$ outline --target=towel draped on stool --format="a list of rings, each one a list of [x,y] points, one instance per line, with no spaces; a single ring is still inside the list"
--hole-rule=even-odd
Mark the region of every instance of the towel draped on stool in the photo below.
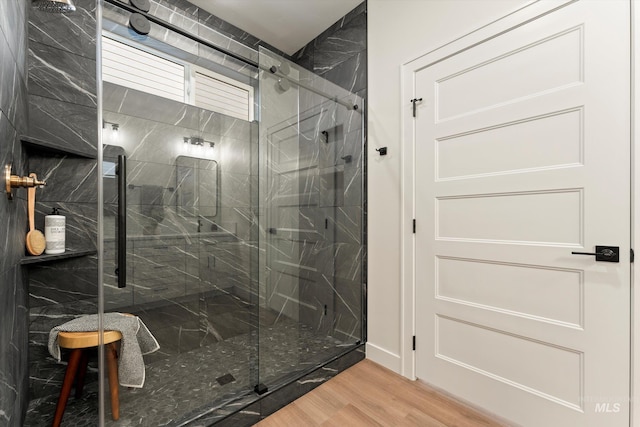
[[[118,366],[119,382],[121,386],[139,388],[143,387],[145,379],[145,368],[143,355],[157,351],[160,347],[155,338],[144,324],[138,317],[119,313],[104,313],[103,318],[103,330],[114,330],[122,333],[120,356],[118,360]],[[62,358],[57,338],[59,332],[90,332],[98,330],[98,315],[84,315],[61,325],[54,327],[50,332],[48,344],[48,351],[59,363]]]

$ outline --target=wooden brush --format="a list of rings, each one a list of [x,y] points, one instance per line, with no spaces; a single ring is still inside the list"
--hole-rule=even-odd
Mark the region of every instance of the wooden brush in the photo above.
[[[29,226],[30,230],[27,234],[26,239],[26,248],[29,254],[34,255],[41,255],[45,249],[46,245],[46,241],[43,233],[35,229],[35,223],[34,219],[35,211],[35,199],[36,187],[28,187],[28,212]],[[31,173],[29,176],[37,180],[37,177],[35,173]]]

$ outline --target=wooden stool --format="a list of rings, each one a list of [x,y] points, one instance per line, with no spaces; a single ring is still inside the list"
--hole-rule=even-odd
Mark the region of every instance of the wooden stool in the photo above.
[[[56,427],[60,426],[74,379],[78,373],[76,388],[76,399],[81,396],[88,364],[88,349],[99,346],[99,334],[97,330],[93,332],[59,332],[57,337],[60,348],[72,349],[69,359],[52,426]],[[103,342],[105,344],[112,414],[113,420],[119,420],[119,404],[117,354],[117,348],[116,343],[122,339],[121,333],[117,331],[104,331]]]

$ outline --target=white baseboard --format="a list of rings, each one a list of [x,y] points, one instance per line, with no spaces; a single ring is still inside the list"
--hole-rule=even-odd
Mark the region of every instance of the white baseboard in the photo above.
[[[366,357],[371,360],[397,373],[401,374],[401,368],[402,364],[400,355],[395,354],[373,344],[367,341],[366,346]]]

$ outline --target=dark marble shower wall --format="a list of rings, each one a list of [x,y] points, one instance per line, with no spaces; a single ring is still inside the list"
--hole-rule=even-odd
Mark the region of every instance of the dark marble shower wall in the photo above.
[[[28,401],[28,369],[26,361],[28,322],[26,287],[19,262],[24,255],[24,246],[27,221],[26,214],[26,190],[20,189],[15,192],[14,199],[10,202],[4,194],[0,197],[0,221],[3,225],[3,240],[0,246],[0,425],[22,425]],[[20,0],[2,0],[0,4],[0,167],[12,162],[14,174],[22,174],[26,172],[22,150],[18,135],[25,132],[27,123],[26,54],[27,43],[26,38],[27,2]]]
[[[54,207],[59,207],[67,218],[67,248],[94,249],[97,242],[97,166],[98,130],[96,100],[95,45],[95,0],[75,0],[78,12],[66,15],[52,15],[29,10],[28,103],[26,88],[27,72],[19,60],[14,62],[13,75],[22,75],[12,89],[6,89],[6,44],[10,46],[16,20],[2,10],[30,2],[19,0],[0,0],[0,30],[12,28],[0,35],[0,106],[3,114],[0,118],[0,157],[12,156],[19,172],[33,171],[50,183],[47,187],[38,191],[36,226],[42,230],[45,216]],[[188,262],[192,250],[200,251],[200,243],[189,239],[189,232],[173,240],[186,259],[184,277],[215,277],[217,281],[205,279],[207,283],[233,284],[233,293],[249,300],[249,289],[256,289],[256,283],[249,280],[257,274],[249,271],[250,255],[248,242],[257,240],[253,207],[258,205],[257,193],[249,190],[257,185],[257,177],[245,172],[255,169],[257,160],[257,126],[218,116],[221,122],[209,131],[216,139],[216,151],[220,156],[221,207],[216,221],[223,229],[232,231],[215,242],[219,251],[231,256],[234,262],[221,262],[216,270]],[[51,327],[79,314],[97,312],[97,257],[89,256],[76,259],[28,267],[29,306],[26,302],[26,287],[2,288],[1,301],[6,304],[5,292],[9,292],[22,312],[22,322],[26,322],[29,307],[29,357],[31,382],[29,388],[32,398],[58,393],[64,371],[47,353],[44,342]],[[364,94],[366,85],[365,7],[360,6],[309,45],[305,58],[314,70],[330,80],[348,89]],[[349,230],[362,227],[362,223],[352,224],[351,219],[360,215],[360,194],[350,193],[337,209],[335,226],[331,225],[337,239],[331,249],[340,251],[334,282],[341,297],[334,307],[336,332],[348,337],[356,336],[361,324],[352,311],[361,310],[361,245],[360,234],[353,235]],[[254,48],[265,43],[183,0],[152,0],[151,13],[177,25],[206,25],[242,44]],[[22,331],[12,316],[14,342],[2,339],[3,345],[20,357],[11,365],[22,383],[11,387],[24,395],[27,389],[25,359],[27,340],[25,323]],[[30,149],[25,157],[29,167],[20,168],[20,145],[15,136],[23,133],[82,154],[88,157],[59,154]],[[0,204],[0,214],[19,223],[15,237],[8,236],[18,249],[16,257],[23,256],[25,223],[24,192],[13,205]],[[362,180],[362,169],[355,167],[363,153],[358,151],[359,135],[345,127],[342,136],[346,145],[339,151],[352,147],[353,164],[338,165],[339,172],[357,181]],[[2,264],[2,283],[21,283],[19,266],[7,270]],[[195,225],[165,220],[165,225],[180,235],[181,227]],[[130,113],[113,108],[108,114],[117,123]],[[0,410],[10,413],[5,407],[4,375],[0,379]],[[23,116],[15,112],[28,109],[30,118],[28,129]],[[107,296],[107,303],[113,302],[113,307],[125,305]],[[197,49],[195,54],[203,57],[214,54]],[[12,153],[4,148],[7,140],[14,144]],[[200,36],[207,38],[207,31],[199,28]],[[26,395],[18,405],[24,409]],[[337,42],[345,48],[332,48]],[[2,328],[12,324],[3,320]],[[128,118],[133,122],[144,117]],[[232,234],[232,241],[223,240]],[[15,96],[16,90],[25,96]]]
[[[98,125],[97,121],[95,16],[96,0],[76,0],[77,11],[69,14],[50,14],[34,10],[24,11],[28,16],[28,66],[23,62],[21,69],[25,77],[19,86],[26,95],[8,109],[14,115],[17,107],[28,108],[29,124],[25,121],[17,134],[25,134],[82,155],[65,155],[30,148],[26,156],[28,169],[47,181],[47,187],[37,190],[36,227],[43,230],[45,216],[54,207],[60,208],[67,221],[66,237],[68,249],[88,250],[95,249],[97,244],[97,169]],[[59,392],[64,369],[53,361],[46,350],[46,336],[52,327],[80,314],[97,312],[97,256],[86,256],[80,258],[28,266],[28,287],[29,303],[20,303],[19,307],[29,307],[29,390],[31,399]],[[242,164],[225,163],[220,177],[224,191],[220,196],[223,202],[219,220],[237,225],[236,233],[240,241],[216,243],[225,255],[230,254],[234,262],[218,262],[220,268],[214,272],[219,282],[234,282],[233,292],[248,297],[248,246],[239,242],[248,238],[252,216],[249,211],[248,188],[250,178],[247,172],[249,157],[243,156]],[[216,41],[223,34],[244,45],[252,48],[264,42],[184,1],[152,1],[152,14],[181,27],[199,26],[200,36]],[[219,126],[226,131],[217,140],[216,151],[225,156],[225,150],[237,150],[241,146],[235,141],[238,127],[230,123]],[[186,265],[184,272],[185,278],[209,273],[197,265]],[[247,126],[241,151],[247,154],[256,148],[249,141]],[[16,240],[21,238],[19,256],[23,256],[24,228],[22,220]],[[1,0],[2,8],[27,2],[19,0],[10,0],[8,6]],[[196,56],[214,56],[213,52],[203,52],[196,47]],[[124,305],[111,300],[107,288],[108,302],[120,307]],[[198,249],[198,245],[184,243],[185,247]],[[22,40],[22,56],[26,50],[26,40]],[[19,274],[19,267],[5,274]],[[23,200],[13,204],[21,207],[24,213]],[[218,32],[207,33],[206,25]],[[28,80],[28,103],[26,93],[25,80]],[[20,341],[26,347],[26,334]],[[4,137],[3,142],[15,139]],[[229,151],[230,158],[238,157]],[[3,13],[1,19],[11,15]],[[26,119],[26,112],[19,117]],[[239,167],[246,170],[238,173]]]
[[[105,289],[105,308],[120,309],[129,305],[141,306],[148,303],[175,304],[181,299],[204,293],[229,293],[246,298],[250,289],[249,260],[252,218],[255,214],[250,204],[252,147],[250,122],[108,83],[104,83],[104,119],[111,123],[119,123],[120,131],[115,135],[105,135],[105,160],[111,160],[119,153],[127,155],[128,185],[127,196],[129,281],[134,285],[123,290],[115,288],[116,277],[112,274],[114,265],[116,196],[114,179],[105,178],[105,283],[114,285]],[[183,138],[197,136],[208,142],[201,146],[185,145]],[[202,338],[207,336],[206,317],[202,322]],[[158,265],[161,255],[167,258],[164,268]],[[196,310],[195,322],[202,310]],[[176,341],[181,332],[176,329]]]
[[[345,89],[366,99],[367,77],[367,23],[366,0],[297,52],[292,55],[292,60],[298,64]]]
[[[29,18],[29,124],[28,135],[92,156],[97,156],[97,128],[95,50],[95,0],[79,0],[75,2],[78,9],[75,13],[60,15],[31,11]],[[95,248],[97,208],[96,189],[97,185],[96,164],[95,159],[85,159],[75,156],[54,155],[35,151],[29,154],[29,167],[52,184],[37,193],[36,223],[42,229],[44,216],[54,207],[60,207],[67,218],[67,246],[76,249]],[[151,13],[177,25],[184,21],[183,26],[195,21],[250,47],[265,44],[258,39],[183,0],[151,0]],[[80,299],[95,298],[95,272],[86,265],[95,263],[95,259],[84,259],[42,268],[33,268],[30,275],[42,290],[31,296],[40,295],[39,301],[32,300],[32,306],[48,305],[53,300],[71,298],[64,290],[68,285],[57,282],[60,277],[57,273],[58,266],[75,276],[81,275],[79,282],[92,283],[94,289],[81,289]],[[83,268],[75,268],[79,262]]]
[[[66,250],[95,250],[97,246],[97,171],[98,123],[96,73],[96,23],[95,18],[96,0],[76,0],[76,13],[54,14],[29,9],[28,45],[29,126],[25,133],[30,137],[61,148],[63,152],[53,152],[30,147],[27,152],[28,171],[37,173],[38,177],[47,181],[47,186],[36,191],[36,228],[44,230],[44,218],[55,206],[66,219]],[[97,312],[98,279],[97,256],[93,255],[66,260],[27,266],[29,293],[29,362],[31,379],[29,389],[31,399],[59,392],[63,371],[53,360],[46,349],[47,333],[53,327],[78,315]],[[76,154],[65,154],[65,149]]]
[[[366,214],[364,202],[363,184],[366,167],[362,142],[366,132],[358,122],[362,116],[358,113],[350,113],[340,106],[335,114],[336,122],[344,124],[333,129],[325,129],[334,137],[327,146],[331,147],[328,154],[339,160],[335,165],[327,161],[319,170],[322,193],[335,186],[330,177],[343,177],[346,188],[343,198],[323,205],[332,206],[325,214],[332,218],[329,229],[333,234],[332,258],[335,264],[332,280],[337,297],[334,303],[334,335],[342,338],[357,337],[364,326],[354,313],[362,313],[363,291],[363,273],[366,256],[363,235]],[[293,61],[318,75],[343,88],[358,95],[366,102],[367,90],[367,24],[366,1],[358,6],[293,55]],[[306,297],[310,300],[319,299],[316,290]],[[312,98],[303,100],[311,107],[316,101]],[[346,155],[351,156],[348,162],[344,161]]]
[[[290,72],[308,84],[346,102],[349,108],[313,91],[303,89],[282,91],[274,77],[264,73],[261,82],[261,122],[260,134],[262,149],[265,153],[262,179],[270,184],[261,188],[261,203],[265,213],[261,220],[267,230],[260,243],[267,254],[262,297],[265,305],[286,317],[290,317],[321,334],[333,337],[344,343],[354,343],[362,340],[363,201],[362,99],[292,64]],[[265,54],[261,58],[267,66],[279,63],[282,59]],[[261,359],[271,349],[268,342],[260,348]]]

